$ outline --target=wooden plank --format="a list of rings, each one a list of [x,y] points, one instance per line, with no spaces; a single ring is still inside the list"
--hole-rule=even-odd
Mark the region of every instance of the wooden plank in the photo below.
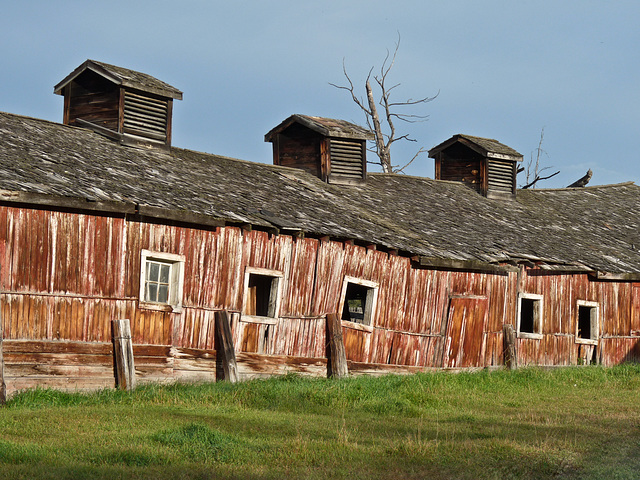
[[[345,347],[342,332],[342,323],[337,314],[327,314],[328,351],[328,376],[335,378],[343,378],[348,376],[348,371]]]
[[[118,389],[132,391],[135,387],[135,374],[134,359],[131,338],[130,322],[127,318],[120,320],[112,320],[113,336],[115,361],[116,383]]]
[[[235,352],[233,344],[233,338],[231,330],[230,315],[228,311],[217,311],[215,314],[215,323],[217,343],[216,350],[219,356],[219,360],[222,365],[223,379],[232,383],[236,383],[238,379]]]
[[[5,377],[4,371],[5,371],[4,365],[3,342],[4,335],[3,334],[3,327],[2,320],[3,316],[1,311],[0,313],[0,404],[5,404],[7,399],[7,395]]]
[[[503,328],[504,350],[504,363],[507,368],[511,370],[517,368],[516,345],[516,337],[515,330],[511,324],[504,324]]]

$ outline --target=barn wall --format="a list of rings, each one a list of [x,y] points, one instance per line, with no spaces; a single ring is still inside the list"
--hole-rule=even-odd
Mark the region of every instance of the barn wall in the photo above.
[[[232,326],[236,351],[245,356],[244,377],[282,371],[282,360],[290,371],[308,373],[326,369],[326,314],[338,312],[345,275],[380,285],[371,327],[342,321],[347,357],[352,367],[369,372],[367,365],[420,368],[499,366],[503,363],[503,324],[515,325],[518,292],[544,295],[542,339],[517,339],[519,365],[573,365],[584,353],[575,341],[576,300],[594,301],[600,305],[600,329],[596,357],[605,366],[626,361],[640,361],[640,283],[595,281],[584,274],[552,274],[533,271],[485,273],[414,268],[410,259],[347,242],[301,238],[233,227],[201,229],[112,216],[0,206],[0,307],[5,345],[15,342],[17,351],[7,350],[5,362],[18,379],[23,371],[36,373],[38,362],[59,366],[50,372],[80,372],[75,377],[110,378],[109,367],[101,360],[95,364],[106,376],[80,368],[91,364],[93,357],[84,355],[94,343],[110,349],[112,319],[130,318],[133,341],[139,354],[139,376],[151,379],[216,379],[214,312],[222,309],[237,313],[242,310],[245,269],[256,268],[279,272],[282,281],[279,314],[270,322],[244,316]],[[141,250],[185,255],[183,309],[175,312],[168,308],[146,308],[139,303]],[[58,350],[65,344],[65,355]]]
[[[577,318],[577,301],[582,300],[599,303],[599,340],[596,349],[596,362],[606,365],[612,365],[627,361],[640,361],[640,285],[629,282],[607,281],[594,281],[586,274],[555,274],[530,272],[523,276],[521,292],[543,295],[543,336],[542,340],[532,339],[518,339],[518,360],[521,365],[574,365],[580,362],[583,347],[575,341]]]

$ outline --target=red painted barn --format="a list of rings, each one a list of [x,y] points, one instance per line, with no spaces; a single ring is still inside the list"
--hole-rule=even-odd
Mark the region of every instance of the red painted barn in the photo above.
[[[505,332],[515,331],[514,360],[520,365],[574,365],[592,361],[608,365],[638,360],[640,331],[640,189],[632,183],[571,189],[516,191],[515,174],[521,154],[494,140],[458,134],[429,151],[436,160],[436,180],[367,172],[364,143],[370,134],[349,122],[301,115],[291,116],[265,136],[274,146],[274,165],[259,164],[171,147],[172,100],[182,97],[182,92],[148,75],[88,60],[54,88],[65,97],[64,125],[0,112],[0,290],[2,382],[8,393],[35,386],[84,389],[114,387],[113,320],[129,319],[137,381],[191,381],[223,378],[215,313],[225,311],[230,314],[231,345],[240,378],[289,372],[326,376],[328,354],[327,315],[338,314],[349,371],[354,373],[409,372],[432,368],[478,368],[504,365]]]

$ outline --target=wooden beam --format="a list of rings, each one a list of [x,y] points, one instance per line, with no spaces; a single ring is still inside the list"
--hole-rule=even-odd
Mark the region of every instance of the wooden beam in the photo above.
[[[635,282],[640,281],[640,273],[613,273],[598,271],[593,272],[589,272],[589,276],[602,281],[624,281]]]
[[[218,227],[226,225],[224,221],[208,215],[194,213],[184,210],[176,210],[144,205],[137,205],[137,209],[140,216],[164,220],[170,220],[184,223],[200,225],[212,227]]]
[[[3,326],[1,311],[0,312],[0,404],[5,404],[7,399],[6,396],[6,385],[4,375],[4,365],[3,342],[3,329],[2,324]]]
[[[428,257],[420,256],[420,266],[440,269],[455,270],[477,271],[482,272],[488,272],[500,274],[506,274],[510,271],[517,271],[517,268],[497,265],[480,261],[470,260],[459,260]]]
[[[341,322],[338,314],[327,314],[328,354],[328,376],[334,378],[343,378],[348,376],[348,369],[346,357],[346,352],[343,339]]]
[[[504,324],[503,327],[504,360],[504,364],[507,369],[512,370],[517,369],[516,341],[516,335],[515,330],[511,324]]]
[[[54,195],[25,192],[6,190],[0,190],[0,202],[4,203],[34,205],[43,207],[60,208],[66,208],[78,210],[93,211],[113,213],[122,213],[126,214],[135,212],[135,204],[131,203],[114,201],[93,201],[82,198],[77,198]]]
[[[223,378],[220,380],[225,380],[235,384],[238,380],[237,366],[231,327],[231,314],[227,311],[215,311],[216,345],[216,351],[218,363],[222,365]]]
[[[132,344],[131,337],[130,323],[128,319],[112,320],[112,326],[114,350],[114,359],[116,379],[116,389],[131,391],[135,388],[136,379]]]

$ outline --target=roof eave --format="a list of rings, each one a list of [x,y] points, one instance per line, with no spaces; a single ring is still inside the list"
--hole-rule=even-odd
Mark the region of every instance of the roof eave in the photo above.
[[[54,87],[54,94],[63,95],[62,90],[70,83],[86,70],[91,70],[117,85],[122,85],[123,83],[121,78],[112,74],[102,67],[91,60],[87,60],[78,67]]]
[[[101,65],[91,60],[88,60],[84,62],[54,87],[54,94],[62,95],[63,89],[85,71],[90,70],[103,77],[116,85],[127,87],[141,91],[154,94],[162,97],[175,99],[179,100],[183,100],[183,92],[176,89],[164,89],[140,84],[135,82],[131,82],[111,72]]]

